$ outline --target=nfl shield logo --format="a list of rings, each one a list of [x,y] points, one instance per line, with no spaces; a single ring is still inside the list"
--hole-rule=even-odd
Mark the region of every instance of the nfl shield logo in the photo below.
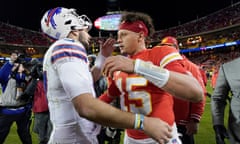
[[[172,139],[172,144],[178,144],[177,139]]]

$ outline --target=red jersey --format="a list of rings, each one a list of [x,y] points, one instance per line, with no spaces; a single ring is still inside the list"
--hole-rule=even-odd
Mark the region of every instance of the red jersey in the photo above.
[[[204,95],[204,99],[200,102],[196,103],[188,102],[190,101],[181,100],[177,98],[174,97],[174,106],[175,120],[178,126],[179,125],[186,125],[190,119],[193,119],[197,121],[200,121],[202,114],[203,114],[206,100],[205,96]],[[197,79],[201,86],[206,96],[206,92],[207,94],[206,88],[203,81],[202,75],[200,71],[200,69],[197,65],[193,63],[184,56],[183,55],[184,60],[182,61],[181,61],[184,67]]]
[[[109,86],[108,93],[110,97],[113,96],[119,95],[120,99],[121,109],[130,112],[135,113],[139,113],[143,114],[147,116],[158,117],[172,126],[174,122],[173,99],[171,95],[154,85],[145,78],[141,76],[134,73],[129,74],[124,72],[117,71],[115,72],[112,80],[108,82]],[[132,59],[141,59],[145,61],[150,61],[155,65],[163,67],[170,70],[183,73],[188,73],[183,67],[178,61],[182,61],[182,58],[178,51],[174,48],[167,46],[161,46],[164,48],[159,48],[160,46],[156,46],[155,48],[143,50],[135,55],[131,56]],[[148,138],[148,136],[144,134],[144,132],[140,130],[126,129],[128,136],[137,139],[141,139]]]

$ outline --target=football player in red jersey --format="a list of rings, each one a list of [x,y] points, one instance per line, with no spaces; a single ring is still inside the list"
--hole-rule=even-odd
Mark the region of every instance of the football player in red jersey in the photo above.
[[[181,135],[180,137],[182,141],[182,143],[187,144],[194,144],[194,134],[196,134],[198,130],[198,124],[204,111],[204,109],[206,100],[205,96],[203,100],[197,103],[194,103],[176,98],[174,96],[174,103],[175,123],[176,121],[178,131]],[[194,76],[197,79],[206,95],[207,92],[206,89],[200,69],[197,65],[192,62],[186,57],[182,54],[183,60],[182,62],[181,60],[182,65],[188,70],[190,75]],[[171,36],[167,36],[165,37],[164,37],[159,45],[162,46],[168,46],[176,48],[179,52],[179,49],[178,42],[176,38]]]
[[[173,100],[172,95],[186,100],[197,102],[203,100],[203,92],[197,80],[187,74],[187,70],[181,65],[182,58],[178,51],[172,47],[161,48],[155,47],[151,49],[146,49],[145,39],[153,33],[154,29],[151,17],[145,13],[135,12],[126,12],[128,11],[122,13],[121,22],[119,26],[117,42],[118,42],[121,53],[128,56],[119,55],[117,56],[112,56],[106,59],[103,72],[109,77],[108,89],[107,93],[104,94],[99,98],[104,101],[109,102],[117,96],[120,96],[121,109],[127,111],[135,113],[141,113],[142,115],[156,117],[168,123],[173,128],[172,133],[173,137],[168,141],[162,142],[169,144],[182,144],[178,136],[177,129],[175,123],[173,108]],[[149,144],[158,144],[154,139],[148,137],[144,131],[127,129],[125,134],[124,143],[127,144],[138,144],[142,143]]]

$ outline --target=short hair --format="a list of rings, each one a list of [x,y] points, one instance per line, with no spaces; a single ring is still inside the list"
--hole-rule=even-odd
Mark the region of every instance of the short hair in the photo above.
[[[19,53],[19,51],[18,50],[14,50],[10,52],[10,55],[14,54],[14,53],[18,55]]]

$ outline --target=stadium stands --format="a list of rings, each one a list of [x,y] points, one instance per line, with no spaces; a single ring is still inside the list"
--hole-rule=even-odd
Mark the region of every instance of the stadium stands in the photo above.
[[[195,63],[203,65],[209,70],[213,69],[214,65],[217,63],[222,63],[228,60],[229,58],[232,59],[239,56],[240,40],[239,36],[240,32],[240,2],[238,2],[218,11],[208,15],[177,26],[162,30],[157,31],[148,43],[150,48],[154,45],[160,42],[160,41],[164,36],[171,35],[177,37],[180,44],[180,49],[193,49],[198,48],[198,50],[193,52],[194,51],[185,52],[186,56],[193,60]],[[30,57],[42,57],[45,51],[50,43],[46,37],[41,34],[41,32],[34,31],[11,25],[6,23],[0,22],[0,57],[6,57],[8,53],[12,50],[17,49],[21,50]],[[93,53],[97,53],[99,50],[99,44],[108,37],[103,37],[97,36],[92,38],[90,46],[89,54]],[[213,50],[210,48],[206,50],[206,47],[214,45],[223,44],[227,43],[236,42],[236,45],[224,46]],[[114,36],[117,34],[109,33],[110,36]],[[118,53],[117,49],[115,52]]]

